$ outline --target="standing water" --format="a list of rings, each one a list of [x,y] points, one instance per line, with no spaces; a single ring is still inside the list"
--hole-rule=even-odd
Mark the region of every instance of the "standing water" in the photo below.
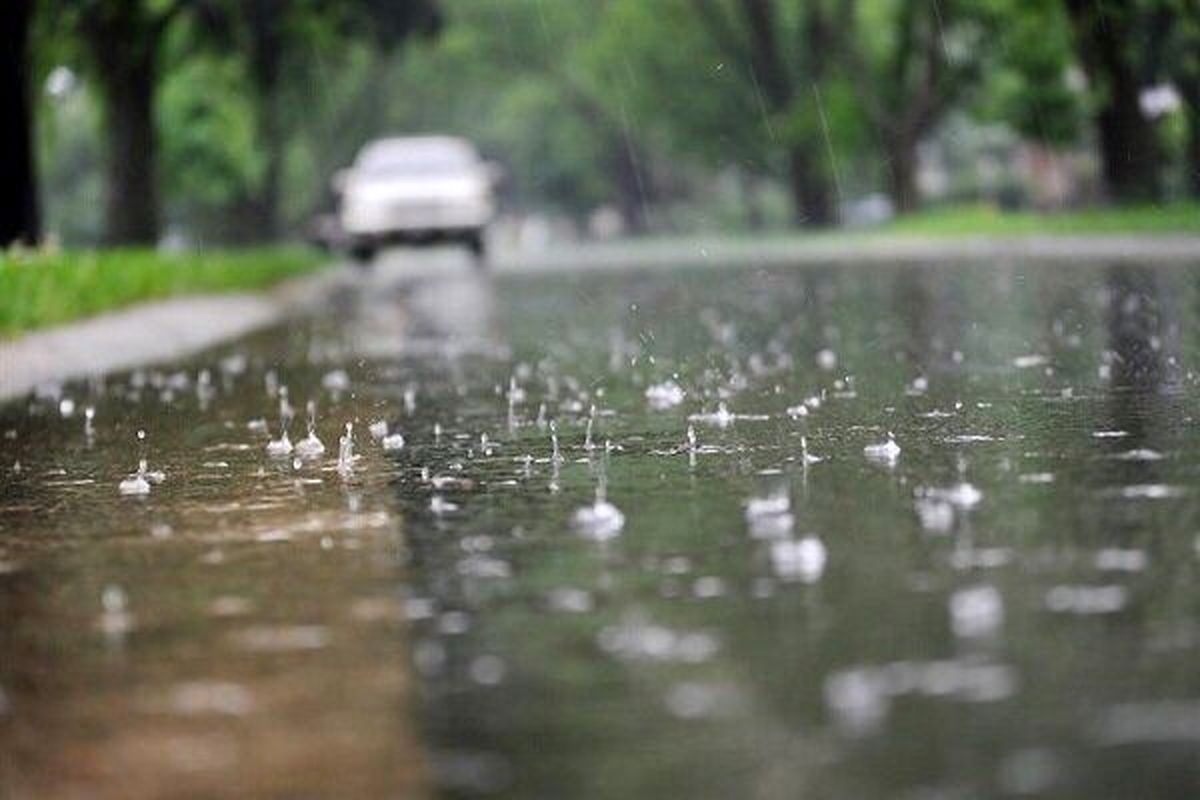
[[[1188,797],[1200,783],[1198,577],[1200,349],[1200,271],[1159,267],[991,264],[978,266],[696,271],[498,278],[456,274],[337,297],[335,315],[300,320],[186,361],[24,397],[0,408],[0,619],[0,796],[539,797]],[[286,441],[291,409],[284,383],[295,397],[323,397],[323,419],[402,423],[404,447],[356,446],[348,423],[334,464],[269,457],[268,441]],[[64,396],[96,411],[91,431],[60,408]],[[204,391],[164,392],[207,369]],[[148,488],[135,499],[113,489],[136,477]],[[264,432],[264,385],[280,417]],[[613,344],[642,343],[637,357],[613,357]],[[133,433],[152,431],[152,454]]]

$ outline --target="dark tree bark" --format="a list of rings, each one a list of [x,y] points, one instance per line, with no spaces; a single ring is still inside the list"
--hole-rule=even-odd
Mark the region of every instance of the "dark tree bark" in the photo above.
[[[772,114],[793,113],[802,99],[781,47],[777,11],[773,0],[740,0],[741,18],[746,31],[747,49],[755,91],[760,92],[765,105]],[[821,227],[833,224],[838,220],[830,174],[819,160],[824,157],[824,148],[810,136],[804,141],[792,143],[787,149],[787,182],[792,196],[797,224],[808,227]],[[828,26],[823,3],[809,3],[801,37],[805,53],[808,79],[815,84],[824,78],[829,44],[826,34]],[[706,23],[714,28],[715,12],[709,10],[703,13]],[[806,83],[803,91],[807,102],[808,88]],[[697,8],[703,11],[705,5],[701,2]],[[722,33],[722,39],[732,38]]]
[[[284,144],[284,131],[281,117],[280,78],[285,45],[282,16],[285,10],[279,0],[258,0],[243,4],[247,22],[250,77],[254,87],[258,138],[266,159],[262,181],[250,198],[251,225],[256,238],[267,240],[276,237],[280,231],[280,193]]]
[[[1195,199],[1200,199],[1200,93],[1188,102],[1187,112],[1188,126],[1187,157],[1186,168],[1188,172],[1188,186],[1191,194]]]
[[[1182,0],[1173,8],[1174,14],[1166,17],[1164,26],[1170,35],[1178,37],[1171,48],[1167,49],[1169,65],[1166,71],[1180,92],[1187,128],[1185,152],[1186,185],[1191,196],[1200,199],[1200,0]]]
[[[0,109],[4,109],[7,121],[0,128],[0,249],[16,241],[33,245],[40,237],[40,220],[38,210],[34,156],[32,142],[33,111],[30,94],[31,62],[29,50],[29,34],[33,11],[33,0],[14,0],[0,15]]]
[[[948,3],[937,5],[920,0],[906,0],[897,6],[895,25],[895,44],[889,58],[878,67],[871,66],[849,36],[843,50],[854,76],[858,94],[866,114],[880,137],[879,143],[886,162],[886,183],[889,197],[897,213],[913,211],[920,205],[917,177],[919,163],[918,148],[950,108],[975,84],[978,74],[971,65],[953,67],[947,63],[941,28],[955,17],[956,6]],[[854,23],[848,19],[843,27],[849,29]]]
[[[1072,24],[1078,56],[1085,73],[1101,97],[1094,118],[1100,145],[1100,156],[1106,187],[1111,197],[1118,202],[1155,201],[1161,196],[1161,153],[1153,123],[1142,114],[1139,98],[1140,89],[1137,65],[1129,50],[1133,11],[1114,3],[1102,4],[1092,0],[1065,0]]]
[[[917,184],[918,155],[916,142],[913,137],[901,134],[896,134],[888,137],[885,143],[885,149],[888,160],[888,193],[896,213],[905,213],[913,211],[919,207],[920,201]]]
[[[651,201],[649,185],[638,146],[627,131],[615,131],[611,147],[617,202],[628,233],[635,235],[645,234],[649,229],[648,207]]]
[[[142,59],[131,59],[132,63],[110,64],[103,74],[107,131],[106,150],[107,182],[105,188],[106,239],[109,244],[155,244],[159,234],[159,215],[157,173],[157,139],[155,127],[155,79],[153,62]]]
[[[800,225],[810,227],[824,227],[836,223],[837,215],[829,182],[822,167],[814,164],[814,155],[825,151],[815,149],[809,145],[799,145],[791,149],[789,160],[789,180],[796,211],[797,221]]]
[[[83,22],[83,31],[95,67],[104,107],[106,134],[105,238],[110,245],[155,244],[159,236],[159,211],[157,173],[158,154],[155,107],[160,47],[164,31],[171,18],[182,8],[182,3],[171,6],[167,12],[150,13],[141,0],[106,0],[91,8]]]

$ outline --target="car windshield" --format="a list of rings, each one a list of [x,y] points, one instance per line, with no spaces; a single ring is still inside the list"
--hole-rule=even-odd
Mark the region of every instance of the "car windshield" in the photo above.
[[[368,177],[388,177],[406,175],[435,175],[459,173],[469,169],[474,160],[472,153],[466,148],[450,144],[390,143],[385,146],[378,145],[366,151],[360,159],[359,170]]]

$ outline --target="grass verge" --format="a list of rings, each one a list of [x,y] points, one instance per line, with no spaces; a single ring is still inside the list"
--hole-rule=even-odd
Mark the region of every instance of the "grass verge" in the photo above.
[[[40,251],[0,253],[0,336],[10,337],[26,331],[57,324],[144,301],[186,294],[235,292],[259,289],[313,270],[330,261],[327,256],[302,247],[273,247],[267,248],[165,254],[146,249],[45,252]]]
[[[1139,234],[1200,233],[1200,203],[1174,203],[1157,206],[1115,207],[1044,213],[1029,211],[1005,211],[993,206],[978,205],[952,206],[921,211],[901,217],[875,230],[888,233],[936,236],[1070,234]]]

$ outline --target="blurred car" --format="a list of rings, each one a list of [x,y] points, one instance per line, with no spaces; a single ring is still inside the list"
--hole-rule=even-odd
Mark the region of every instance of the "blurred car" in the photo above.
[[[390,137],[370,142],[361,149],[352,167],[335,174],[334,189],[339,196],[338,222],[341,238],[355,259],[367,264],[381,247],[390,244],[427,244],[450,241],[464,243],[481,262],[485,249],[484,230],[495,214],[494,185],[497,179],[496,166],[483,160],[473,145],[464,139],[448,136]]]

